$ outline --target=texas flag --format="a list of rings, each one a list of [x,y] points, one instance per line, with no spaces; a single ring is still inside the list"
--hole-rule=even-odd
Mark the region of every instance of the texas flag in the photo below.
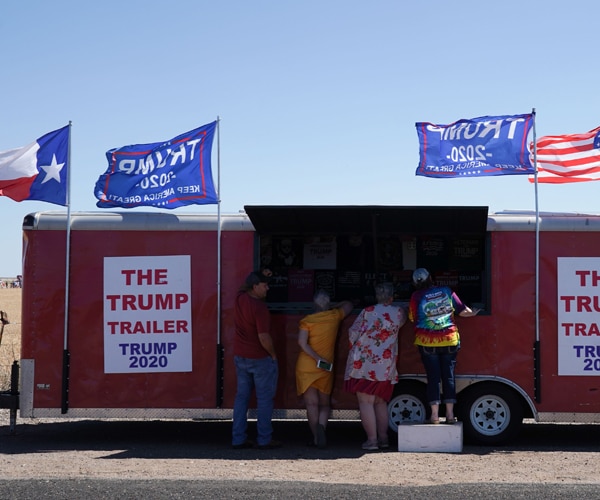
[[[0,152],[0,196],[6,196],[18,202],[25,200],[35,200],[44,201],[64,206],[68,204],[67,195],[68,155],[70,124],[60,129],[48,133],[26,146]]]

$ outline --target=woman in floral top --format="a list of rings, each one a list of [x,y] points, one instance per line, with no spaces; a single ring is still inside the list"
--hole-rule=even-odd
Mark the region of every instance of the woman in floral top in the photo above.
[[[345,374],[345,390],[357,395],[362,425],[367,435],[367,440],[361,447],[366,450],[374,450],[389,447],[387,434],[388,424],[387,402],[391,399],[394,384],[399,380],[396,366],[398,354],[398,331],[406,321],[406,314],[402,308],[392,305],[393,297],[393,286],[389,283],[375,285],[377,304],[366,308],[360,313],[349,330],[350,347]]]

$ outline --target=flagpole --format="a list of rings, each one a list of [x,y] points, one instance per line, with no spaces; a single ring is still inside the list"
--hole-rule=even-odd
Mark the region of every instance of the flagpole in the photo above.
[[[71,221],[70,189],[71,181],[70,175],[71,171],[71,132],[72,122],[69,121],[68,149],[67,156],[66,191],[67,218],[66,237],[66,252],[65,275],[64,321],[63,342],[63,363],[61,414],[67,413],[69,405],[68,396],[68,388],[70,361],[70,355],[68,349],[68,333],[69,311],[69,296],[70,274],[70,243]]]
[[[535,208],[536,223],[535,230],[535,331],[534,354],[534,393],[536,402],[541,403],[541,389],[540,330],[539,303],[539,271],[540,265],[539,261],[540,253],[540,218],[539,211],[538,188],[537,146],[536,127],[536,110],[532,107],[533,123],[533,147],[534,169]]]
[[[216,394],[216,408],[221,407],[223,399],[223,384],[222,384],[224,364],[224,350],[221,341],[221,202],[220,179],[220,117],[217,115],[217,126],[216,130],[217,134],[217,215],[217,359]]]

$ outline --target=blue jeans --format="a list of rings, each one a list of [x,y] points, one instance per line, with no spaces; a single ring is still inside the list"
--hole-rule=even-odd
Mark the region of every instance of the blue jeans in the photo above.
[[[233,418],[232,445],[238,445],[244,443],[247,439],[247,413],[250,399],[253,389],[255,389],[257,405],[257,445],[265,445],[271,442],[272,436],[272,425],[271,421],[278,376],[278,368],[277,361],[269,357],[254,359],[235,356],[234,360],[237,374],[237,390],[234,403]]]
[[[431,347],[419,346],[422,362],[426,371],[427,377],[427,398],[430,405],[445,403],[456,403],[455,370],[456,360],[460,345],[455,346]],[[441,381],[443,399],[441,401],[440,388]]]

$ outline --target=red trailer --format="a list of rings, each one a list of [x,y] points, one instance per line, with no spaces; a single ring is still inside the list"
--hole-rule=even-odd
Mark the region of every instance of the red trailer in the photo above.
[[[546,422],[600,422],[600,329],[595,319],[600,307],[597,289],[600,278],[600,215],[541,214],[538,225],[535,214],[514,212],[488,213],[487,207],[396,206],[246,206],[244,214],[222,216],[194,214],[123,212],[72,213],[68,232],[66,212],[37,212],[24,217],[23,233],[22,354],[18,403],[21,417],[120,418],[231,418],[236,385],[232,353],[234,296],[249,271],[264,266],[275,272],[267,300],[272,313],[274,339],[280,362],[280,377],[275,405],[275,418],[305,418],[304,406],[295,392],[295,363],[299,348],[296,340],[299,318],[311,312],[312,295],[317,288],[327,289],[335,300],[352,299],[357,309],[341,325],[334,365],[336,381],[332,398],[333,418],[358,418],[356,399],[341,389],[347,350],[347,329],[361,308],[374,302],[373,284],[378,281],[394,282],[397,302],[405,305],[410,297],[412,269],[426,266],[438,282],[450,285],[468,305],[484,309],[476,318],[458,319],[462,342],[457,368],[458,403],[456,409],[467,440],[495,445],[514,437],[524,417]],[[409,323],[400,330],[399,383],[389,407],[390,427],[426,420],[425,377],[416,348],[412,344],[412,329]]]

